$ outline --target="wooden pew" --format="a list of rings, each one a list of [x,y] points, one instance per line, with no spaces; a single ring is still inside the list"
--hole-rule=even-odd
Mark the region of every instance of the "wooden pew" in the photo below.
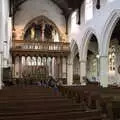
[[[67,94],[66,96],[70,97],[68,98],[73,98],[80,102],[83,101],[86,106],[90,108],[94,108],[94,109],[96,108],[101,109],[103,113],[107,114],[107,116],[108,116],[110,120],[113,120],[120,119],[120,111],[119,113],[120,109],[120,88],[116,87],[103,88],[99,87],[95,88],[97,87],[85,86],[66,86],[62,88],[60,88],[60,91],[64,93],[64,94],[62,95]]]
[[[71,100],[59,95],[58,93],[57,97],[54,93],[54,90],[53,90],[49,88],[41,88],[32,86],[28,86],[30,87],[20,88],[13,87],[6,89],[8,88],[3,89],[0,93],[0,120],[22,120],[20,119],[27,120],[76,120],[102,120],[102,115],[100,111],[96,109],[94,110],[87,110],[83,109],[81,104],[75,103]]]

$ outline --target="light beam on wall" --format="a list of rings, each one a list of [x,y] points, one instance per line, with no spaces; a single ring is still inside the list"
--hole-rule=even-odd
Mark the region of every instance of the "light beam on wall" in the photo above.
[[[72,13],[71,20],[71,33],[75,32],[75,28],[77,24],[77,11],[75,11]]]
[[[93,0],[86,0],[85,5],[85,23],[93,18]]]

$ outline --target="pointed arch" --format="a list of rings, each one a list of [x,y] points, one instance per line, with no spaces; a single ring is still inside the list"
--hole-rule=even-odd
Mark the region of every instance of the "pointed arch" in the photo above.
[[[109,17],[104,26],[105,26],[103,30],[101,31],[103,31],[102,34],[103,35],[102,38],[102,51],[101,52],[102,56],[107,56],[108,55],[109,45],[112,33],[116,25],[120,18],[120,9],[115,9],[117,10],[114,10],[111,12]]]
[[[93,35],[95,36],[98,44],[98,53],[99,51],[99,43],[97,35],[94,29],[92,28],[88,28],[85,33],[82,39],[81,50],[81,54],[80,52],[81,56],[81,60],[86,61],[87,55],[88,47],[90,40]]]
[[[24,28],[24,36],[27,30],[32,24],[38,22],[36,21],[47,23],[53,26],[58,33],[60,40],[62,40],[62,35],[59,29],[55,23],[47,17],[42,15],[40,16],[38,16],[34,18],[27,23]]]
[[[77,42],[74,40],[72,40],[71,45],[71,49],[72,57],[74,58],[79,52],[79,48]],[[79,55],[80,57],[80,54]]]

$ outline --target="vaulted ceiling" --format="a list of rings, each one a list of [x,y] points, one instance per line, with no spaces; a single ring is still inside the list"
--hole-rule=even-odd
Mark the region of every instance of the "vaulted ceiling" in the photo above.
[[[78,8],[80,9],[78,9],[79,11],[79,15],[78,24],[80,24],[80,12],[81,4],[82,4],[84,0],[50,0],[57,5],[62,11],[62,13],[64,16],[66,20],[66,35],[68,32],[68,28],[67,30],[68,26],[68,20],[69,16],[71,13],[73,11]],[[14,28],[14,15],[15,17],[16,12],[20,10],[20,6],[25,2],[29,0],[9,0],[10,2],[10,16],[12,16],[13,18],[13,30]]]
[[[77,8],[79,8],[84,0],[50,0],[53,2],[63,11],[63,14],[65,17],[70,15],[71,12]],[[29,1],[27,0],[10,0],[11,6],[10,8],[13,10],[11,10],[13,13],[14,15],[18,9],[19,10],[21,3],[22,5],[25,1]]]

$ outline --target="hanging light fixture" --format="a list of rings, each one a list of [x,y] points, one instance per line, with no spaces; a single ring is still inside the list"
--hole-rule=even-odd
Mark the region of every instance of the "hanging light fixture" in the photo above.
[[[96,8],[99,9],[100,9],[100,0],[97,0]]]

